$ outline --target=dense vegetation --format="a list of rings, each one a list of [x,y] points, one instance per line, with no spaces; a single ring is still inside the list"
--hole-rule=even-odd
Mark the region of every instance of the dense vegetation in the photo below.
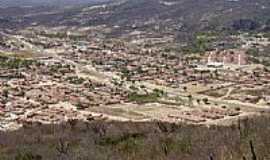
[[[154,89],[152,93],[142,94],[138,94],[137,92],[133,92],[129,93],[128,97],[129,101],[135,102],[140,104],[145,103],[151,103],[158,102],[159,99],[166,94],[164,91],[158,89]]]
[[[29,67],[36,61],[32,60],[28,60],[19,58],[13,58],[2,56],[0,56],[0,67],[3,68],[14,69],[18,69],[24,67]]]

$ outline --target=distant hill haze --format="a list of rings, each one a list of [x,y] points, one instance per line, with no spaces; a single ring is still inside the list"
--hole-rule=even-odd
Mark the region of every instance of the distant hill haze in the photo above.
[[[11,26],[26,26],[35,22],[41,25],[51,25],[55,26],[59,25],[74,26],[87,26],[106,25],[113,28],[115,25],[119,32],[127,30],[138,30],[159,33],[168,33],[168,31],[174,34],[183,33],[194,33],[200,31],[223,31],[227,29],[248,31],[259,30],[270,30],[270,5],[269,0],[1,0],[0,6],[17,6],[54,5],[58,7],[53,14],[47,14],[46,8],[39,8],[36,12],[32,12],[33,8],[30,10],[26,8],[22,9],[4,9],[0,9],[0,27]],[[68,5],[80,5],[80,7],[74,7],[64,8]],[[32,16],[23,17],[24,14],[28,16],[30,11]],[[58,10],[59,6],[66,9]],[[97,5],[92,7],[86,4]],[[99,5],[96,3],[102,3],[106,5]],[[14,17],[17,15],[19,18]]]
[[[0,5],[0,7],[14,7],[31,6],[42,6],[51,5],[55,6],[66,5],[75,5],[88,4],[90,3],[105,2],[110,0],[1,0]]]

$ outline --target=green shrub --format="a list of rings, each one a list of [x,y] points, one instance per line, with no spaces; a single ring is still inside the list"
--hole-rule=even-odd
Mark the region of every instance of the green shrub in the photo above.
[[[5,68],[12,69],[16,69],[24,67],[28,67],[27,68],[31,66],[35,61],[33,60],[28,60],[17,58],[16,58],[0,57],[0,67]]]
[[[29,152],[20,152],[15,156],[15,160],[42,160],[42,156],[38,155],[34,155],[33,153]]]
[[[160,98],[165,95],[165,92],[161,90],[157,89],[154,89],[152,93],[145,94],[141,95],[135,92],[130,93],[128,96],[129,101],[133,101],[139,103],[150,103],[157,102],[159,99]]]

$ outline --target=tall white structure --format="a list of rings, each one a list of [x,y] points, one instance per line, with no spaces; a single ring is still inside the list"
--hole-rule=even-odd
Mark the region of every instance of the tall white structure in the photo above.
[[[238,65],[241,66],[241,54],[238,54]]]
[[[211,51],[208,57],[208,64],[211,64],[212,62],[212,58],[213,52]]]
[[[226,56],[223,56],[223,65],[225,65],[226,61],[225,63],[226,59]]]

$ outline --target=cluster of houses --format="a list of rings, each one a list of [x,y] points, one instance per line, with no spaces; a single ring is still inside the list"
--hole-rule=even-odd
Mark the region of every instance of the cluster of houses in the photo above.
[[[2,121],[0,124],[0,129],[5,127],[7,122],[17,122],[18,125],[28,121],[47,123],[59,123],[66,120],[76,118],[85,119],[89,118],[92,119],[90,115],[84,115],[80,112],[90,107],[104,105],[117,104],[127,100],[127,92],[117,86],[102,84],[104,83],[81,78],[77,76],[74,66],[48,58],[47,60],[41,60],[37,63],[34,63],[29,66],[18,69],[2,68],[0,70],[1,77],[0,78],[0,118]],[[51,63],[45,63],[51,61]]]
[[[254,90],[262,87],[269,88],[270,80],[270,71],[263,66],[250,64],[246,51],[236,49],[219,51],[219,50],[208,52],[203,55],[199,54],[194,57],[187,55],[181,55],[161,52],[158,48],[139,47],[125,43],[120,40],[114,40],[103,42],[96,39],[90,42],[86,41],[77,41],[65,40],[53,37],[34,36],[31,38],[26,38],[22,41],[41,47],[46,57],[34,57],[35,62],[19,68],[0,68],[0,120],[0,129],[15,122],[19,125],[26,121],[35,121],[45,123],[56,123],[70,119],[92,119],[92,115],[79,111],[83,111],[92,106],[102,106],[129,102],[128,98],[130,91],[124,86],[112,83],[108,84],[101,81],[96,81],[78,75],[78,65],[85,66],[93,66],[97,72],[110,73],[120,78],[119,81],[128,82],[149,82],[157,85],[181,89],[185,88],[188,83],[218,86],[225,89],[227,85],[221,85],[229,82],[230,85],[243,86],[252,86]],[[245,92],[228,98],[244,102],[249,102],[256,103],[263,99],[267,105],[270,103],[269,93],[266,90],[257,95],[249,95],[251,92]],[[214,114],[218,118],[225,115],[218,111],[204,112],[198,112],[182,113],[188,116],[198,114],[206,116],[198,120],[199,121],[208,117],[215,119]],[[218,87],[210,87],[204,91],[206,92],[219,89]]]

